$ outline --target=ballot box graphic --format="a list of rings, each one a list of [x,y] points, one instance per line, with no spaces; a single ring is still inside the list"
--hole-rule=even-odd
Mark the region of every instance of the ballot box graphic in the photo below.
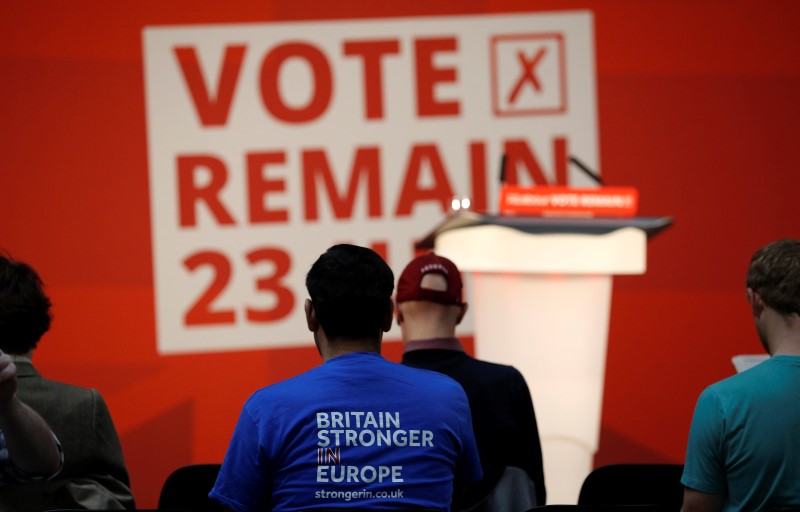
[[[417,244],[420,249],[428,248],[450,259],[471,278],[471,308],[474,322],[475,354],[480,359],[516,366],[525,377],[533,397],[542,446],[549,503],[576,503],[583,479],[592,470],[593,458],[598,446],[613,275],[643,274],[646,269],[647,240],[672,224],[670,217],[590,218],[556,218],[508,215],[485,215],[463,211],[449,216]]]

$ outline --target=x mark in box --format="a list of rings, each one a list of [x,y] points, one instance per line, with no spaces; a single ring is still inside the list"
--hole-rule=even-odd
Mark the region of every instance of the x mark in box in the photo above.
[[[491,37],[492,104],[494,115],[499,116],[558,114],[565,113],[567,108],[566,69],[563,33],[531,33],[530,34],[502,35]]]

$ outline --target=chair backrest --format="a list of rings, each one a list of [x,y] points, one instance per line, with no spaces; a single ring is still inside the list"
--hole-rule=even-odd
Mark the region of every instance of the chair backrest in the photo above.
[[[158,506],[158,510],[189,510],[197,512],[217,512],[222,510],[221,506],[208,497],[208,493],[213,487],[220,470],[221,464],[195,464],[181,467],[172,472],[165,481],[160,494]]]
[[[683,464],[612,464],[595,469],[585,479],[579,495],[578,504],[590,506],[637,505],[657,505],[672,510],[679,510],[682,504],[684,488],[680,481],[683,470]]]

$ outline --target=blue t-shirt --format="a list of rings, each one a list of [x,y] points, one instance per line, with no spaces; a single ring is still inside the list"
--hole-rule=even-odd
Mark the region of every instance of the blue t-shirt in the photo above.
[[[438,373],[410,368],[391,362],[374,353],[352,353],[334,358],[305,373],[256,391],[245,404],[227,452],[217,481],[210,494],[212,498],[238,512],[271,510],[286,511],[336,507],[382,509],[421,507],[447,511],[451,502],[454,475],[468,482],[480,481],[481,472],[466,394],[457,382]]]
[[[723,495],[723,510],[763,510],[800,505],[800,356],[776,356],[744,372],[709,386],[699,397],[691,427],[682,482],[685,486],[703,492]]]

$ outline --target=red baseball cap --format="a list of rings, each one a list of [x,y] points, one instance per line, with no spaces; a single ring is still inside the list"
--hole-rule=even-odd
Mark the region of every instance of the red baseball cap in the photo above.
[[[403,271],[398,281],[396,299],[397,303],[414,300],[428,301],[443,304],[459,305],[463,304],[463,286],[459,270],[453,262],[448,259],[431,252],[416,258],[409,263]],[[422,277],[429,273],[439,273],[447,279],[447,290],[441,291],[421,287]]]

